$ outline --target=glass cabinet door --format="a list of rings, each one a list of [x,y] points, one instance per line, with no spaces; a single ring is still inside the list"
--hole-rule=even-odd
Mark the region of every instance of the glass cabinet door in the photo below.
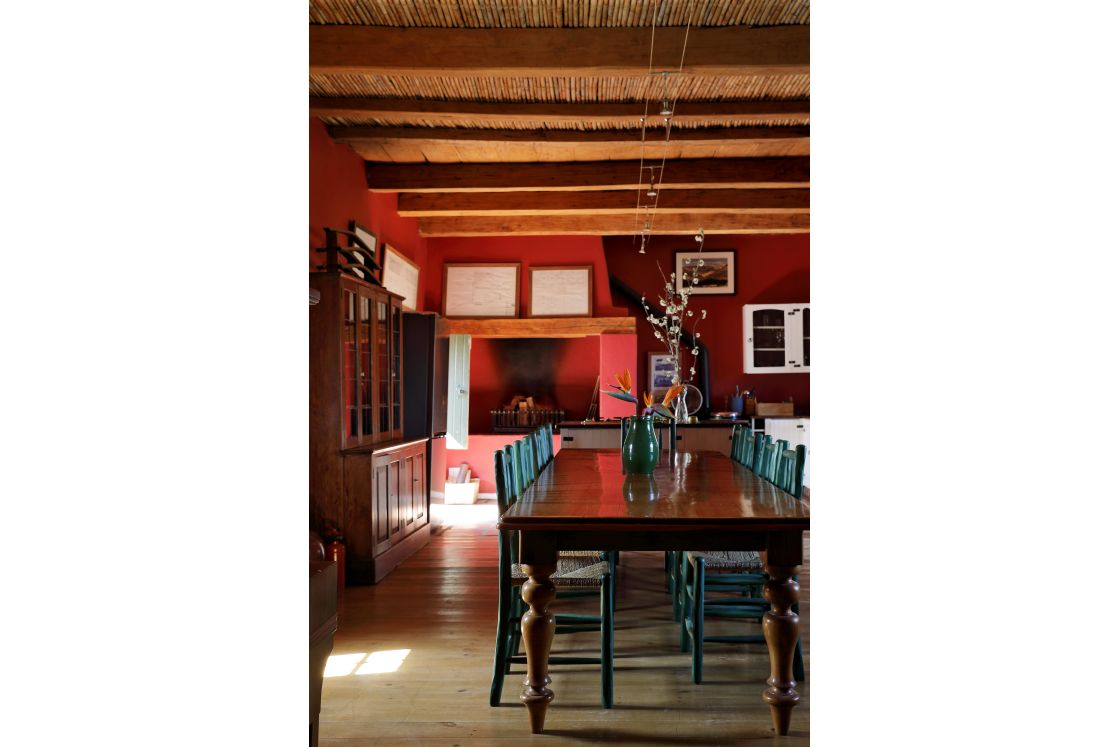
[[[359,295],[359,353],[358,398],[360,413],[361,443],[371,443],[374,434],[373,421],[373,380],[372,353],[373,331],[371,321],[371,298],[364,293]]]
[[[747,353],[749,357],[748,369],[761,371],[783,369],[787,366],[786,345],[786,310],[780,307],[756,308],[750,312],[750,329],[747,342],[749,346]]]
[[[803,347],[801,361],[803,367],[808,368],[810,364],[810,309],[807,305],[802,312],[802,341]]]
[[[388,302],[379,298],[376,302],[377,312],[376,339],[377,393],[377,426],[378,440],[385,440],[391,436],[390,389],[391,374],[389,348],[390,343],[389,316]]]
[[[809,304],[805,303],[756,305],[748,304],[743,306],[744,373],[808,373],[809,361]]]
[[[350,446],[357,444],[361,434],[360,425],[360,416],[357,398],[359,376],[357,316],[357,293],[350,290],[344,290],[342,299],[343,307],[343,389],[342,396],[343,418],[343,437],[345,445]]]

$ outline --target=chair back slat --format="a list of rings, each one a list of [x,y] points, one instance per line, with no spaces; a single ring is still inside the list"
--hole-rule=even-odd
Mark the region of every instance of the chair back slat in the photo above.
[[[551,462],[555,455],[554,452],[554,430],[552,424],[548,422],[542,429],[545,440],[545,446],[547,458],[547,462]]]
[[[751,469],[757,474],[762,475],[762,464],[764,447],[771,442],[771,436],[757,433],[754,438],[754,451]]]
[[[736,424],[732,427],[731,442],[731,458],[737,462],[742,463],[742,457],[741,450],[743,435],[742,425]]]
[[[509,490],[512,497],[512,501],[516,501],[524,489],[524,485],[522,475],[522,462],[520,456],[520,449],[519,442],[515,441],[504,447],[510,477]]]
[[[771,482],[774,482],[777,465],[779,451],[777,443],[767,443],[763,448],[759,468],[755,473]]]
[[[752,431],[744,433],[744,437],[741,440],[742,444],[741,451],[741,463],[749,469],[753,468],[756,443],[755,434]]]
[[[521,447],[522,471],[522,492],[535,481],[537,474],[531,444],[531,439],[527,436],[519,440]]]

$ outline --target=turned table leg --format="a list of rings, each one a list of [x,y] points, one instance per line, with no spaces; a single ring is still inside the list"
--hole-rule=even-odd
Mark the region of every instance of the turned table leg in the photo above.
[[[768,647],[772,673],[767,681],[768,687],[763,694],[764,701],[770,705],[774,728],[779,735],[788,735],[792,710],[801,701],[793,675],[793,657],[799,633],[799,617],[792,609],[798,600],[799,584],[792,578],[798,571],[801,560],[801,538],[799,532],[796,537],[782,538],[782,541],[772,542],[768,549],[765,570],[769,577],[764,587],[764,595],[772,607],[763,616],[763,631]]]
[[[527,674],[521,699],[528,709],[532,733],[537,734],[542,733],[548,706],[554,697],[553,691],[546,686],[552,682],[548,672],[548,661],[556,625],[554,615],[547,609],[556,595],[556,590],[549,576],[556,570],[556,561],[550,562],[521,565],[528,578],[521,587],[522,598],[529,606],[521,621],[523,639],[525,644],[527,664]]]

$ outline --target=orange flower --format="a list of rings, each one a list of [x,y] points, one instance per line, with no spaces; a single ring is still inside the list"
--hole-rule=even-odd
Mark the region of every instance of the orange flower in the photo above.
[[[632,383],[631,376],[627,368],[622,374],[615,374],[616,381],[617,381],[621,390],[625,392],[631,392]]]
[[[653,397],[651,393],[645,392],[643,395],[644,403],[647,408],[651,407],[653,402]]]
[[[667,407],[683,390],[683,385],[678,384],[673,386],[668,390],[663,399],[662,404]]]

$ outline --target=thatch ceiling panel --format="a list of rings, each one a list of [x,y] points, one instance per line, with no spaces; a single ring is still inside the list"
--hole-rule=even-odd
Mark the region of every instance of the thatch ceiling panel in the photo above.
[[[462,117],[456,119],[454,126],[473,129],[571,129],[583,131],[633,129],[636,137],[641,124],[632,118],[606,119],[594,122],[579,123],[557,122],[541,120],[510,120],[476,119]],[[433,128],[448,127],[447,119],[426,119],[422,117],[402,116],[348,116],[344,117],[322,116],[320,120],[329,125],[368,126],[373,125],[391,127],[411,126]],[[723,127],[768,126],[801,126],[810,124],[809,117],[784,117],[774,117],[742,119],[729,118],[713,123],[690,124],[677,122],[673,126],[674,130],[685,130],[717,125]],[[655,139],[664,138],[664,131],[659,129],[648,129],[646,138]]]
[[[661,76],[532,78],[528,77],[430,77],[382,76],[345,74],[341,75],[310,75],[309,93],[315,96],[350,96],[416,98],[455,101],[531,102],[620,102],[660,100],[665,86]],[[711,101],[809,98],[809,74],[767,76],[672,76],[669,85],[670,96],[685,101]]]
[[[410,2],[391,0],[310,0],[310,24],[363,25],[401,27],[483,28],[602,27],[686,26],[689,22],[696,26],[725,26],[740,25],[763,26],[801,24],[809,24],[809,0],[597,0],[593,3],[588,0],[417,0]]]

